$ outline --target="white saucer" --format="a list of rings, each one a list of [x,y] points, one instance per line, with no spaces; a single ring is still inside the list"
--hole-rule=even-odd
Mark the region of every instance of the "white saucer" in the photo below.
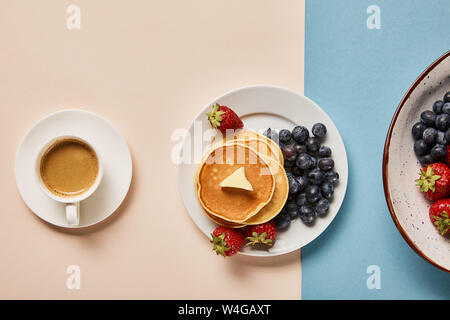
[[[329,211],[325,217],[317,217],[314,226],[307,226],[298,219],[292,221],[288,230],[278,233],[274,246],[267,250],[255,250],[244,246],[239,253],[244,255],[255,256],[274,256],[288,253],[296,250],[306,245],[318,237],[330,224],[337,214],[345,196],[348,178],[348,165],[345,147],[338,130],[330,118],[319,106],[309,99],[292,91],[277,87],[259,85],[236,89],[215,99],[205,107],[193,121],[182,143],[181,154],[187,153],[191,155],[195,154],[194,148],[197,136],[201,138],[205,132],[211,128],[206,116],[206,112],[210,111],[212,103],[219,103],[230,107],[240,116],[244,123],[244,128],[253,129],[257,131],[264,130],[270,127],[274,129],[291,129],[295,126],[301,124],[311,129],[312,125],[318,122],[325,124],[328,132],[324,144],[332,148],[335,169],[340,175],[339,183],[336,187]],[[180,192],[186,208],[192,219],[208,238],[217,225],[207,218],[197,200],[194,189],[194,178],[196,170],[198,164],[194,162],[188,163],[179,163],[178,168],[178,180]],[[202,132],[195,133],[194,124],[197,120],[202,123]],[[205,151],[210,143],[206,141],[199,141]]]
[[[104,220],[116,210],[125,198],[130,186],[132,175],[132,161],[128,146],[121,134],[108,122],[95,114],[81,110],[64,110],[49,115],[36,123],[25,136],[18,149],[15,161],[15,177],[18,190],[22,198],[27,205],[37,216],[51,224],[67,228],[77,228],[91,226]],[[93,145],[100,155],[104,168],[104,174],[102,182],[94,194],[81,203],[81,217],[79,226],[72,226],[67,224],[65,216],[65,210],[63,205],[49,198],[40,188],[36,181],[35,168],[34,162],[41,147],[52,138],[63,135],[74,135],[87,140]]]

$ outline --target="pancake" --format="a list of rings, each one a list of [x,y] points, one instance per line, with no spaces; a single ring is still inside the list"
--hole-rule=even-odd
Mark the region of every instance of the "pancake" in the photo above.
[[[259,155],[265,156],[271,158],[276,161],[279,162],[279,160],[280,154],[279,154],[277,149],[276,149],[265,141],[259,138],[252,138],[250,139],[239,139],[233,140],[239,143],[240,143],[244,144],[258,152]]]
[[[243,144],[236,143],[223,145],[211,150],[201,165],[196,178],[196,185],[198,185],[198,198],[200,203],[204,210],[210,214],[223,220],[240,224],[259,212],[259,210],[269,203],[272,198],[275,187],[275,179],[271,171],[269,164],[253,149]],[[253,187],[253,191],[249,191],[235,188],[223,188],[218,185],[234,172],[241,167],[244,167],[246,177]]]
[[[277,150],[274,151],[268,143],[264,140],[256,138],[251,138],[247,140],[222,139],[224,140],[216,142],[206,150],[208,151],[203,155],[202,160],[202,164],[209,155],[211,151],[221,146],[226,145],[232,145],[237,143],[244,144],[253,149],[261,156],[265,159],[268,157],[278,162],[279,162],[279,155]],[[198,166],[196,171],[194,183],[196,186],[197,184],[198,173],[201,167],[202,166]]]
[[[204,213],[214,222],[225,227],[236,228],[240,228],[246,225],[255,225],[264,223],[274,218],[283,208],[287,199],[289,191],[289,186],[287,177],[284,169],[281,164],[274,160],[263,156],[264,160],[266,160],[270,167],[275,178],[275,189],[271,201],[252,217],[240,224],[227,221],[210,214],[203,209]],[[198,184],[197,189],[198,191]]]
[[[284,163],[284,157],[280,148],[277,143],[270,139],[252,130],[242,130],[235,133],[236,134],[231,134],[219,140],[214,142],[208,149],[209,150],[216,148],[221,145],[237,142],[245,144],[254,149],[260,154],[268,156],[273,158],[279,162],[283,165]],[[208,155],[208,151],[204,154]]]
[[[276,161],[280,163],[279,159],[280,155],[277,150],[273,146],[271,147],[266,141],[256,138],[252,138],[247,140],[242,139],[236,140],[227,140],[221,141],[216,143],[208,149],[204,156],[202,157],[202,163],[208,155],[210,151],[219,147],[218,146],[235,144],[236,143],[243,144],[253,149],[260,155],[271,158]]]
[[[240,224],[222,219],[209,213],[204,210],[205,213],[207,217],[211,219],[214,222],[219,225],[231,228],[240,228],[245,227],[245,224]]]
[[[274,175],[276,183],[274,193],[272,198],[270,202],[265,206],[255,215],[246,220],[244,224],[248,225],[252,225],[261,224],[268,221],[272,219],[281,211],[285,204],[288,197],[289,189],[289,185],[288,181],[287,176],[283,167],[281,164],[272,159],[265,159],[269,164]]]
[[[217,224],[219,224],[219,225],[231,228],[240,228],[245,227],[245,224],[240,224],[229,221],[227,221],[211,214],[207,212],[203,207],[202,210],[209,219],[210,219]],[[199,200],[200,202],[198,194],[199,186],[196,182],[196,195],[198,200]]]
[[[264,141],[270,148],[274,153],[278,154],[277,159],[281,164],[282,165],[284,165],[284,157],[282,152],[279,146],[276,142],[257,132],[253,130],[244,130],[236,132],[234,135],[231,135],[227,136],[227,139],[243,140],[253,139],[255,138]]]

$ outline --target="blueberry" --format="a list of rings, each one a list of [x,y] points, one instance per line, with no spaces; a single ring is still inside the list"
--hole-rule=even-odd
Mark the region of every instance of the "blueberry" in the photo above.
[[[287,202],[290,201],[291,201],[295,200],[296,196],[297,195],[291,194],[288,193]]]
[[[450,142],[450,129],[448,129],[445,133],[445,139],[446,141]]]
[[[300,193],[296,196],[296,204],[301,207],[302,206],[306,204],[307,204],[306,195],[306,193],[304,192]]]
[[[305,145],[303,144],[299,144],[295,143],[293,146],[295,150],[296,150],[298,154],[307,152],[307,149]]]
[[[308,178],[312,184],[317,185],[318,185],[322,184],[325,179],[325,175],[324,174],[321,170],[317,169],[312,169],[308,174]]]
[[[269,138],[278,143],[279,139],[278,134],[274,129],[269,128],[262,134],[265,136]]]
[[[286,204],[285,208],[286,212],[290,215],[291,220],[292,220],[298,217],[299,213],[299,208],[295,202],[290,202]]]
[[[414,140],[417,140],[422,138],[424,130],[428,127],[425,124],[421,122],[417,122],[417,123],[413,125],[412,129],[412,133]]]
[[[313,125],[312,130],[313,135],[318,138],[322,138],[325,137],[326,133],[327,133],[327,129],[325,125],[321,123],[317,123]]]
[[[284,163],[284,167],[287,168],[293,167],[295,165],[296,161],[292,160],[285,160]]]
[[[318,138],[314,136],[315,137],[309,137],[307,140],[306,145],[308,152],[314,153],[318,151],[320,147],[320,142]]]
[[[289,177],[288,175],[289,189],[289,193],[294,194],[298,193],[300,189],[300,186],[298,182],[294,177]]]
[[[302,153],[297,156],[296,163],[297,167],[304,170],[309,169],[313,163],[313,161],[309,155],[305,153]]]
[[[439,101],[435,101],[433,105],[433,111],[437,114],[441,114],[442,112],[442,110],[444,103],[442,100],[437,100]]]
[[[308,184],[309,184],[307,179],[306,178],[302,176],[298,176],[297,178],[296,176],[296,179],[299,185],[299,191],[301,192],[307,188]]]
[[[318,152],[318,156],[321,158],[326,158],[331,156],[332,152],[331,148],[330,148],[327,146],[321,146]]]
[[[329,158],[321,158],[323,159],[319,159],[318,164],[319,169],[325,171],[329,171],[333,169],[335,164],[333,159]]]
[[[285,220],[281,220],[277,225],[277,229],[280,231],[286,230],[289,226],[290,225],[290,221]]]
[[[416,155],[420,157],[421,156],[428,154],[430,150],[429,146],[421,139],[419,140],[417,140],[414,144],[414,151]]]
[[[304,171],[296,166],[293,166],[291,169],[292,174],[296,177],[302,176],[304,173]]]
[[[285,146],[282,150],[284,157],[287,160],[293,161],[295,160],[297,156],[297,151],[293,148],[295,147],[291,146],[287,145],[289,146]]]
[[[284,208],[283,208],[281,212],[276,216],[276,220],[281,221],[283,220],[288,222],[289,223],[291,219],[290,216]]]
[[[312,161],[310,166],[309,169],[311,170],[317,167],[317,164],[318,162],[316,158],[312,156],[310,156],[311,160]]]
[[[315,213],[313,208],[309,205],[305,205],[300,207],[300,217],[303,222],[309,224],[315,221]]]
[[[441,114],[436,117],[436,128],[439,130],[445,131],[446,130],[450,127],[450,115],[446,114]]]
[[[450,103],[444,103],[442,110],[442,112],[446,114],[450,114]]]
[[[285,218],[282,216],[285,214],[285,210],[283,207],[280,212],[276,215],[274,219],[275,221],[276,222]]]
[[[290,224],[290,216],[284,209],[274,218],[278,230],[284,230],[288,228]]]
[[[292,131],[292,138],[298,143],[303,143],[307,140],[309,136],[309,132],[307,128],[302,126],[296,126]]]
[[[322,184],[320,188],[321,190],[322,196],[327,199],[331,199],[334,193],[334,188],[332,184],[328,182],[326,182]]]
[[[450,91],[448,92],[444,95],[443,99],[445,103],[448,102],[450,102]]]
[[[277,227],[282,220],[283,220],[282,218],[281,211],[277,216],[276,215],[274,219],[273,217],[273,221],[276,223]]]
[[[285,221],[286,220],[290,221],[290,216],[284,208],[283,207],[282,213],[282,217]]]
[[[323,198],[319,200],[315,206],[315,210],[316,212],[319,216],[323,216],[328,212],[329,208],[329,203],[328,199]]]
[[[436,114],[432,111],[429,110],[422,112],[420,118],[421,116],[421,121],[425,124],[430,127],[434,127],[435,126],[436,118]]]
[[[282,129],[279,133],[279,141],[283,143],[288,143],[291,139],[291,133],[290,131],[286,129]]]
[[[431,153],[430,153],[434,160],[434,161],[439,162],[445,161],[446,159],[447,154],[446,147],[442,145],[438,144],[437,144],[431,149]]]
[[[320,187],[316,185],[312,185],[308,186],[305,193],[306,193],[306,198],[308,202],[312,204],[316,202],[320,199],[321,195]]]
[[[334,185],[336,185],[339,180],[339,174],[337,172],[333,171],[329,171],[325,173],[325,175],[326,181]]]
[[[419,158],[419,161],[421,165],[425,167],[426,166],[433,163],[433,157],[429,154],[424,156],[423,156]]]
[[[423,133],[423,141],[428,144],[432,145],[435,142],[437,134],[437,130],[433,128],[429,127],[430,128],[425,129]]]
[[[437,131],[436,142],[437,144],[446,145],[447,145],[446,133],[445,133],[442,131]]]

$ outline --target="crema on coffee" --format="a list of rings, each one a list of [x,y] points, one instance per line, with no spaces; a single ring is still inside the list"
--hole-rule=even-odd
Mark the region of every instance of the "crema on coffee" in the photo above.
[[[58,196],[67,197],[75,197],[80,195],[89,190],[96,181],[99,170],[99,161],[94,150],[86,143],[73,138],[69,138],[56,141],[44,153],[41,159],[40,166],[40,172],[41,178],[45,186],[53,193]]]

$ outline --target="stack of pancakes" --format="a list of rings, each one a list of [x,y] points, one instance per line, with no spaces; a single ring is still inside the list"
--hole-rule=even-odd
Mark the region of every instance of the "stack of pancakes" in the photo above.
[[[224,226],[237,228],[266,222],[272,219],[281,211],[288,197],[289,186],[287,177],[283,165],[283,155],[278,145],[266,137],[254,131],[245,130],[229,136],[213,144],[204,155],[196,173],[195,186],[198,200],[206,215],[215,222]],[[220,187],[221,183],[242,167],[244,168],[245,177],[251,185],[252,190],[232,187]]]

